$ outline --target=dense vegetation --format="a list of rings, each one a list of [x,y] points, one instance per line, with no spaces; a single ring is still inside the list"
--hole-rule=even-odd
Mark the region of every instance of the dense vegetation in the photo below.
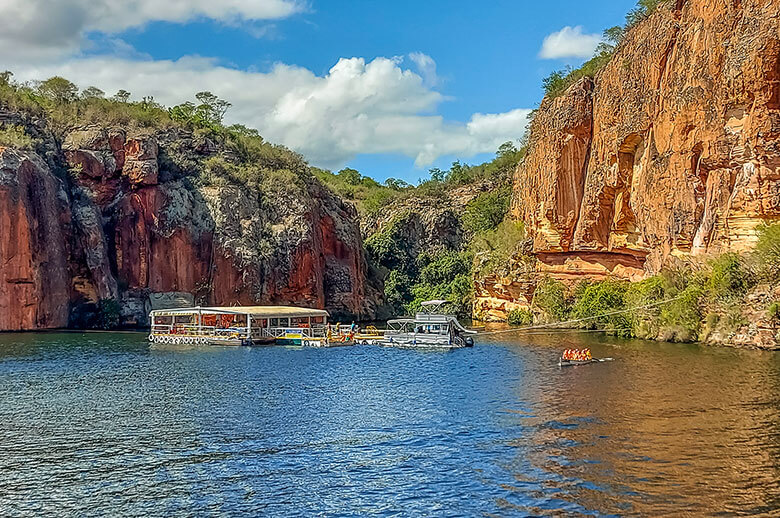
[[[335,173],[326,170],[314,169],[315,174],[319,180],[340,196],[355,203],[361,214],[372,216],[389,204],[413,197],[428,197],[441,198],[446,197],[451,189],[461,186],[489,181],[494,183],[501,189],[500,200],[490,200],[484,199],[476,203],[481,204],[481,208],[474,208],[469,217],[481,218],[480,209],[499,211],[488,217],[495,223],[478,222],[472,219],[467,225],[473,223],[481,227],[494,226],[500,222],[508,207],[509,193],[508,182],[511,172],[524,154],[524,149],[518,150],[511,141],[500,146],[493,160],[477,165],[468,165],[456,160],[447,171],[437,168],[429,170],[430,178],[420,181],[416,186],[395,178],[389,178],[382,184],[349,167]],[[495,201],[499,207],[489,207]]]
[[[610,60],[622,40],[625,33],[637,24],[648,17],[663,3],[668,0],[638,0],[637,6],[626,15],[626,22],[624,26],[617,26],[607,29],[603,33],[603,41],[597,48],[593,57],[575,70],[569,67],[554,71],[542,81],[546,97],[554,98],[560,95],[570,86],[585,77],[593,78]]]
[[[343,171],[322,179],[338,193],[345,192],[344,184],[354,187],[354,198],[359,198],[365,211],[379,210],[389,202],[399,202],[411,197],[444,198],[454,189],[466,185],[486,182],[492,187],[469,201],[461,214],[459,224],[465,235],[468,244],[452,250],[443,245],[422,252],[414,250],[414,243],[407,242],[407,228],[413,215],[409,210],[399,213],[382,230],[369,236],[365,243],[369,258],[385,275],[385,298],[392,312],[412,314],[419,308],[420,302],[430,299],[448,299],[461,317],[471,316],[472,284],[476,254],[484,254],[486,250],[503,250],[495,256],[503,254],[505,249],[516,246],[514,240],[522,230],[516,223],[504,223],[511,196],[510,180],[512,171],[524,154],[524,149],[519,150],[510,142],[501,145],[493,160],[479,165],[465,165],[458,161],[447,170],[431,169],[429,179],[416,186],[401,184],[391,178],[383,187],[353,171]],[[369,207],[365,203],[381,200]]]
[[[761,228],[758,244],[752,253],[744,255],[726,253],[702,265],[690,265],[674,270],[668,270],[639,282],[607,280],[597,282],[585,281],[571,289],[551,278],[542,279],[537,286],[532,303],[532,322],[569,322],[568,326],[603,330],[622,336],[687,342],[705,339],[714,332],[727,333],[734,331],[745,322],[742,312],[742,299],[759,283],[767,283],[771,288],[780,284],[780,223]],[[774,302],[765,307],[767,314],[773,319],[780,310],[780,303]],[[520,312],[510,316],[516,325],[526,325],[531,322]]]

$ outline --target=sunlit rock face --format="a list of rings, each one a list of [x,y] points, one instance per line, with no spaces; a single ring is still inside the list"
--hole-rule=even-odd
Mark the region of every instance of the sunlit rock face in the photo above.
[[[655,14],[628,33],[611,61],[593,82],[582,80],[557,99],[544,101],[532,123],[529,155],[516,171],[512,214],[527,224],[542,271],[565,279],[612,276],[634,279],[658,270],[672,258],[750,249],[755,242],[757,225],[780,218],[780,3],[762,1],[680,0],[664,4]]]

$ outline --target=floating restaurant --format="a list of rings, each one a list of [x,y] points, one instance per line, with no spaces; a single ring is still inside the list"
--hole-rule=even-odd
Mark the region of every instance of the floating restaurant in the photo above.
[[[324,346],[332,342],[344,342],[341,335],[334,338],[328,324],[328,312],[324,310],[282,306],[199,307],[154,310],[150,312],[151,331],[149,337],[149,342],[165,344],[236,345],[257,345],[275,343],[279,344],[298,345]]]

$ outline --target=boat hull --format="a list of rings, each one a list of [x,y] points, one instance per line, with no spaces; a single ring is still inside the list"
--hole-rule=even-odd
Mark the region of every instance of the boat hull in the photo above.
[[[563,367],[564,366],[569,366],[584,365],[594,363],[598,363],[599,361],[598,359],[584,360],[569,360],[559,359],[559,366]]]

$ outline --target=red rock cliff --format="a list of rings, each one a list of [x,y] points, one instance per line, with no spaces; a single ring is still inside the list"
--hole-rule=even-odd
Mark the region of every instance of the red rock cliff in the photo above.
[[[330,193],[306,171],[299,171],[288,185],[278,185],[272,193],[227,182],[203,187],[197,179],[204,160],[221,152],[213,142],[198,142],[187,131],[148,132],[92,127],[70,131],[60,148],[50,140],[46,145],[47,163],[37,153],[0,149],[0,290],[0,330],[34,329],[92,325],[99,317],[101,301],[118,300],[123,323],[143,325],[152,302],[169,296],[209,305],[259,304],[292,304],[329,309],[334,316],[346,318],[372,318],[380,296],[367,285],[365,260],[356,210]],[[60,164],[68,166],[69,182]]]
[[[60,182],[49,170],[47,165],[34,154],[0,148],[0,330],[26,330],[64,327],[68,325],[71,282],[68,261],[68,248],[70,237],[70,215],[66,194]]]

